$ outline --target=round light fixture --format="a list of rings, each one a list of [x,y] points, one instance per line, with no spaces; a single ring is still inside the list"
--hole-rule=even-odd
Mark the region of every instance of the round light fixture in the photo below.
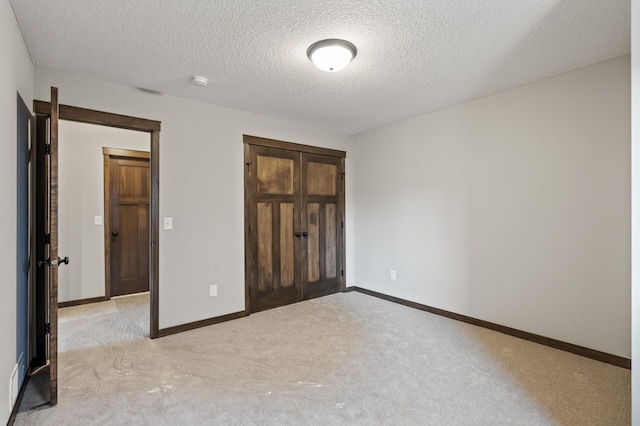
[[[314,43],[307,49],[307,55],[317,68],[327,72],[334,72],[339,71],[346,67],[349,63],[357,54],[357,49],[353,44],[347,41],[339,39],[326,39]]]

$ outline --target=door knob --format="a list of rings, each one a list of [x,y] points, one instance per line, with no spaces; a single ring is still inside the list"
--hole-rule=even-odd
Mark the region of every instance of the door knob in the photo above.
[[[110,234],[114,237],[117,237],[119,235],[117,231],[114,231]]]
[[[300,232],[295,232],[295,236],[298,238],[300,238],[302,235],[302,233]]]
[[[302,236],[306,238],[307,236],[308,238],[308,233],[306,232],[302,232]]]
[[[37,264],[38,267],[42,267],[44,265],[49,266],[53,266],[68,265],[69,263],[69,257],[67,256],[63,258],[58,257],[57,259],[49,259],[38,261]]]

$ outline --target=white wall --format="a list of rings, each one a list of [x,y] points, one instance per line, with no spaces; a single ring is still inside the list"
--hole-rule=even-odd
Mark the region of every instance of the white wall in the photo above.
[[[9,403],[9,379],[16,362],[16,277],[13,266],[16,262],[16,172],[16,150],[17,126],[16,93],[19,92],[27,106],[31,106],[33,95],[33,85],[34,71],[11,7],[8,1],[1,1],[0,6],[0,143],[2,151],[0,158],[0,168],[2,175],[0,182],[0,219],[4,225],[0,230],[0,255],[3,265],[8,265],[8,273],[3,273],[0,285],[0,337],[4,347],[0,353],[0,421],[7,422],[12,408]]]
[[[355,285],[368,289],[624,357],[630,357],[630,126],[630,57],[626,56],[356,136],[355,161],[351,176],[355,181],[356,240]],[[397,269],[397,281],[390,280],[390,269]]]
[[[347,284],[353,281],[353,260],[352,193],[350,179],[350,156],[352,137],[340,133],[175,97],[150,94],[131,88],[43,68],[36,67],[35,94],[37,99],[48,99],[50,85],[60,88],[60,103],[162,121],[160,141],[160,216],[174,217],[174,231],[160,231],[160,329],[244,310],[244,249],[243,150],[242,135],[246,134],[347,151]],[[208,286],[213,283],[218,284],[218,298],[208,298]],[[215,90],[213,85],[204,90]]]
[[[59,127],[59,251],[61,257],[70,256],[70,265],[59,268],[59,301],[63,302],[105,296],[104,226],[94,226],[94,216],[104,217],[103,170],[104,165],[102,147],[123,148],[144,151],[150,151],[150,135],[146,133],[60,120]]]
[[[632,149],[632,235],[632,361],[632,365],[636,365],[632,370],[632,425],[640,425],[640,369],[636,364],[640,359],[640,260],[639,256],[640,250],[640,3],[636,0],[632,0],[632,54],[631,73],[632,87]]]

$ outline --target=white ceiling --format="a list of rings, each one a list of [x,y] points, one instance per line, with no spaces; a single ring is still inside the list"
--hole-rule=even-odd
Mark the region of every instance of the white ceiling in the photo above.
[[[630,53],[630,0],[191,0],[60,0],[10,0],[34,64],[109,81],[290,120],[314,124],[354,134]],[[346,69],[337,73],[326,73],[316,69],[306,57],[307,46],[323,38],[343,38],[357,45],[358,55]],[[203,88],[190,84],[190,77],[197,74],[209,78],[209,87]]]

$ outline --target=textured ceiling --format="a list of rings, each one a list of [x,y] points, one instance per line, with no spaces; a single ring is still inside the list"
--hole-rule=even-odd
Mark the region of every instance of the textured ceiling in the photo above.
[[[277,0],[271,1],[249,0],[60,0],[10,0],[34,64],[137,87],[290,120],[309,123],[353,134],[630,53],[630,0]],[[307,46],[323,38],[343,38],[357,45],[358,55],[346,69],[337,73],[326,73],[316,69],[306,57]],[[190,77],[197,74],[209,78],[209,87],[203,88],[190,84]]]

